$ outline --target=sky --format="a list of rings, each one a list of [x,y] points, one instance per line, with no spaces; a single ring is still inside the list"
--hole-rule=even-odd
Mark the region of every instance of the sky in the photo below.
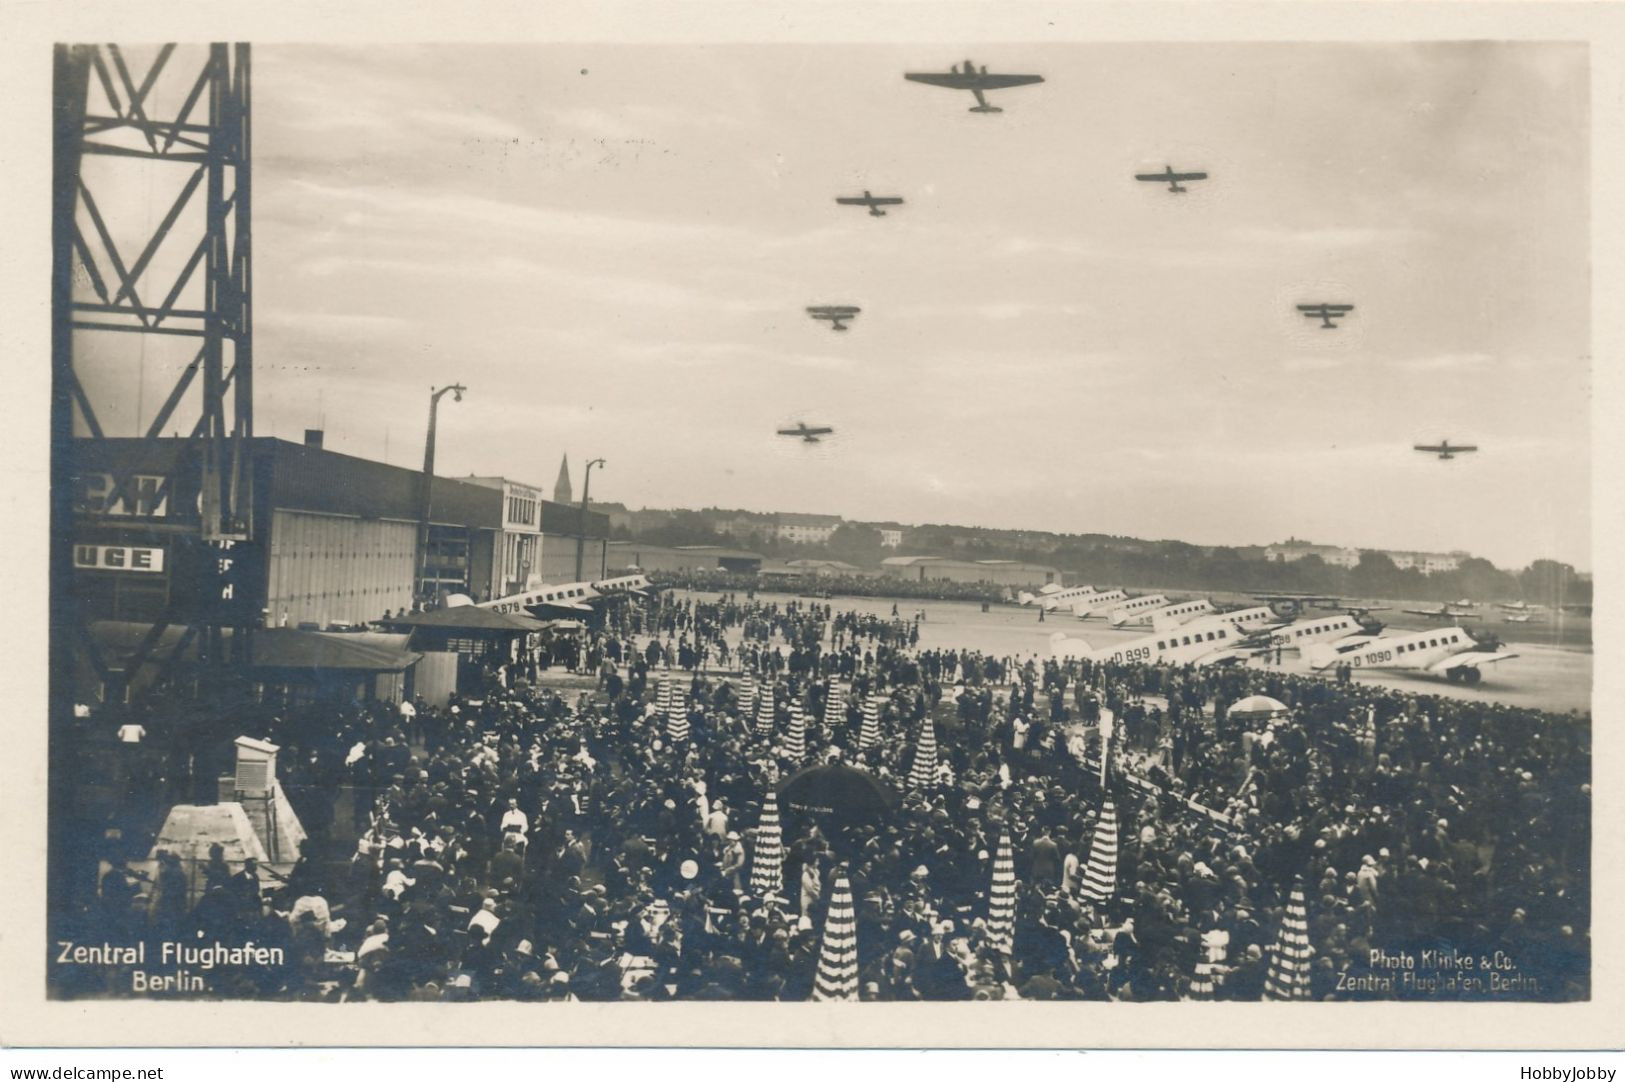
[[[1548,556],[1590,568],[1589,95],[1584,47],[1558,44],[1204,44],[935,45],[255,47],[253,88],[256,432],[293,439],[321,426],[329,449],[420,466],[430,387],[461,381],[469,394],[439,410],[437,473],[499,475],[551,489],[560,459],[605,458],[592,495],[636,507],[724,507],[1240,544],[1297,538],[1364,547],[1469,551],[1510,567]],[[1003,114],[970,114],[971,95],[903,81],[903,71],[943,71],[968,55],[991,70],[1042,73],[1045,83],[994,93]],[[177,357],[146,347],[124,424],[150,417]],[[1211,173],[1181,196],[1132,176],[1167,164]],[[1322,300],[1357,305],[1340,330],[1324,331],[1292,306]],[[822,302],[862,307],[849,333],[835,334],[803,311]],[[832,201],[868,189],[907,200],[883,219]],[[835,426],[836,436],[816,446],[774,436],[795,420]],[[1482,450],[1447,463],[1410,449],[1445,437]],[[124,208],[136,219],[163,215],[163,185],[153,182]]]

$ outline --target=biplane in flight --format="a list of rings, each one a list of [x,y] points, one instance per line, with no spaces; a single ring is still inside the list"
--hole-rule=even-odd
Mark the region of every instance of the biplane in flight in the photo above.
[[[1320,303],[1318,304],[1300,304],[1296,306],[1298,311],[1304,314],[1305,318],[1318,318],[1322,320],[1321,329],[1337,329],[1337,325],[1334,321],[1345,316],[1355,308],[1353,304],[1336,304]]]
[[[835,201],[839,204],[843,205],[867,207],[869,215],[876,217],[886,216],[887,212],[879,208],[886,206],[901,205],[905,201],[900,197],[873,196],[871,191],[865,190],[862,196],[836,197]]]
[[[820,438],[834,433],[834,428],[827,426],[810,426],[804,422],[798,422],[792,427],[778,429],[776,434],[780,436],[798,437],[806,442],[813,443],[820,442]]]
[[[1450,460],[1458,454],[1476,452],[1477,447],[1473,445],[1451,445],[1448,440],[1442,440],[1436,445],[1414,445],[1414,450],[1437,455],[1440,460]]]
[[[988,104],[985,97],[987,91],[1040,83],[1044,81],[1041,75],[1007,74],[989,74],[985,65],[978,70],[968,58],[963,65],[963,70],[956,64],[948,74],[928,73],[905,73],[905,79],[933,86],[972,91],[978,104],[969,110],[974,113],[1000,113],[1003,109]]]
[[[1135,179],[1142,182],[1168,183],[1170,193],[1183,193],[1189,190],[1180,182],[1190,182],[1208,179],[1208,173],[1202,172],[1176,173],[1171,166],[1165,166],[1165,171],[1160,173],[1136,174]]]
[[[806,310],[812,318],[830,322],[832,331],[845,331],[849,329],[846,325],[861,311],[859,307],[847,305],[824,305],[822,306],[809,306]]]

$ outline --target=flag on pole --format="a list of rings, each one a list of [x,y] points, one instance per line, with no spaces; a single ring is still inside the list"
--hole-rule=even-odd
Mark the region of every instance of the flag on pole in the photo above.
[[[824,725],[832,732],[838,732],[840,727],[844,724],[846,716],[843,686],[839,680],[831,680],[828,685],[823,718]]]
[[[934,785],[937,763],[936,744],[934,725],[929,717],[923,720],[915,751],[912,767],[909,776],[909,787],[917,789],[929,788]]]
[[[1107,798],[1097,822],[1088,863],[1083,877],[1082,892],[1086,899],[1103,904],[1110,902],[1115,895],[1117,882],[1118,828],[1114,803]]]
[[[881,736],[880,720],[883,697],[878,692],[868,696],[863,707],[863,717],[858,746],[860,752],[879,743]]]
[[[790,707],[789,723],[785,741],[786,755],[794,762],[799,764],[805,758],[805,715],[802,701],[793,701]]]
[[[783,888],[783,842],[776,793],[769,787],[756,831],[750,878],[751,894],[764,897],[780,894]]]
[[[1308,937],[1307,914],[1303,882],[1301,877],[1293,888],[1272,953],[1265,984],[1264,998],[1272,1000],[1305,1000],[1310,998],[1310,959],[1313,952]]]
[[[1010,833],[1006,830],[1001,832],[992,872],[988,924],[988,941],[993,948],[1005,954],[1010,954],[1013,948],[1016,883]]]
[[[835,1000],[854,1001],[858,999],[858,970],[854,905],[847,875],[843,869],[836,875],[823,933],[813,995],[814,1001]]]
[[[774,729],[775,714],[774,687],[770,684],[764,684],[758,697],[755,730],[758,735],[770,735]]]

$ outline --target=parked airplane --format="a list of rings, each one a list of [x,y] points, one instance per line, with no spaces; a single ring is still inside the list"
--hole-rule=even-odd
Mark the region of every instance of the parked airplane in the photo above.
[[[1094,586],[1084,584],[1063,588],[1055,584],[1048,584],[1036,595],[1025,591],[1018,594],[1018,600],[1023,605],[1039,604],[1045,611],[1051,611],[1063,605],[1069,605],[1074,601],[1099,593]]]
[[[1545,623],[1544,617],[1534,612],[1506,612],[1502,614],[1505,622],[1522,624],[1529,623]]]
[[[798,422],[794,427],[779,429],[776,434],[782,436],[790,436],[799,437],[805,441],[815,443],[820,442],[820,437],[833,434],[834,428],[826,426],[809,426],[804,422]]]
[[[1318,318],[1322,320],[1321,329],[1337,329],[1337,325],[1334,320],[1342,318],[1355,307],[1350,304],[1334,304],[1321,303],[1317,304],[1300,304],[1296,306],[1299,311],[1304,314],[1306,318]]]
[[[841,205],[864,206],[868,208],[869,215],[877,217],[886,216],[887,212],[879,208],[883,206],[900,205],[905,201],[900,197],[877,197],[872,195],[870,191],[865,190],[862,197],[836,197],[835,201]]]
[[[1445,620],[1476,619],[1476,614],[1455,609],[1451,604],[1446,603],[1435,609],[1407,609],[1401,610],[1406,614],[1422,616],[1432,619]]]
[[[1477,447],[1472,445],[1460,445],[1452,446],[1448,440],[1441,440],[1438,445],[1414,445],[1413,449],[1417,451],[1436,454],[1440,460],[1450,460],[1458,454],[1476,452]]]
[[[507,613],[522,613],[542,610],[564,615],[585,615],[596,611],[594,603],[622,596],[645,596],[659,589],[644,575],[640,573],[591,582],[579,582],[556,585],[543,585],[530,590],[480,603],[479,607]]]
[[[1080,620],[1088,619],[1090,615],[1107,610],[1128,599],[1128,595],[1123,590],[1099,592],[1071,600],[1070,607],[1074,614]]]
[[[1157,630],[1167,630],[1195,619],[1216,614],[1217,610],[1209,600],[1204,598],[1170,605],[1139,616],[1126,623],[1133,624],[1143,624]]]
[[[1197,181],[1207,179],[1208,174],[1204,172],[1176,173],[1171,166],[1165,166],[1165,171],[1161,173],[1135,174],[1135,180],[1145,182],[1165,182],[1169,184],[1169,192],[1174,193],[1183,193],[1188,190],[1178,182],[1185,181]]]
[[[1136,615],[1149,612],[1170,605],[1169,599],[1160,594],[1152,594],[1132,598],[1111,610],[1106,618],[1113,627],[1119,627]]]
[[[1200,667],[1220,663],[1244,662],[1249,653],[1243,647],[1244,635],[1233,627],[1219,623],[1204,627],[1184,626],[1169,632],[1155,632],[1117,644],[1096,648],[1081,639],[1058,632],[1050,637],[1052,656],[1058,659],[1071,658],[1105,663],[1178,664],[1193,664]]]
[[[1340,652],[1353,649],[1374,640],[1381,632],[1383,625],[1362,614],[1345,613],[1337,616],[1321,616],[1298,621],[1275,629],[1269,633],[1265,649],[1300,650],[1312,644],[1329,643]]]
[[[1503,611],[1520,612],[1529,612],[1542,610],[1543,606],[1538,605],[1534,605],[1522,600],[1515,602],[1503,602],[1497,603],[1497,607]]]
[[[831,322],[831,329],[837,331],[845,331],[849,328],[845,324],[853,319],[862,310],[856,306],[844,305],[826,305],[822,306],[809,306],[806,310],[811,317],[818,320],[825,320]]]
[[[1311,667],[1318,671],[1340,663],[1349,665],[1355,669],[1411,670],[1444,675],[1452,683],[1478,684],[1482,677],[1481,666],[1517,658],[1494,635],[1476,634],[1464,628],[1432,629],[1378,638],[1357,650],[1341,654],[1326,643],[1313,644],[1303,653]]]
[[[929,85],[971,91],[979,104],[968,111],[976,113],[1000,113],[1002,109],[989,105],[983,95],[987,91],[1044,82],[1042,75],[990,75],[984,65],[979,71],[970,60],[965,60],[962,72],[956,64],[949,74],[923,73],[905,73],[905,79]]]

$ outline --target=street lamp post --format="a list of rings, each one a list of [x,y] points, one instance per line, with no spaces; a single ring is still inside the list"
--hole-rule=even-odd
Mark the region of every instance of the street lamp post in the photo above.
[[[585,515],[588,505],[591,472],[594,465],[602,467],[607,465],[603,457],[587,461],[584,478],[582,499],[578,511],[577,531],[577,546],[575,568],[575,581],[582,582],[585,532]]]
[[[416,578],[415,591],[420,600],[426,600],[426,585],[429,527],[432,508],[432,481],[434,466],[437,410],[440,399],[448,392],[454,394],[454,401],[460,402],[466,387],[459,383],[432,390],[430,403],[423,471],[420,484],[418,533],[416,551]]]

